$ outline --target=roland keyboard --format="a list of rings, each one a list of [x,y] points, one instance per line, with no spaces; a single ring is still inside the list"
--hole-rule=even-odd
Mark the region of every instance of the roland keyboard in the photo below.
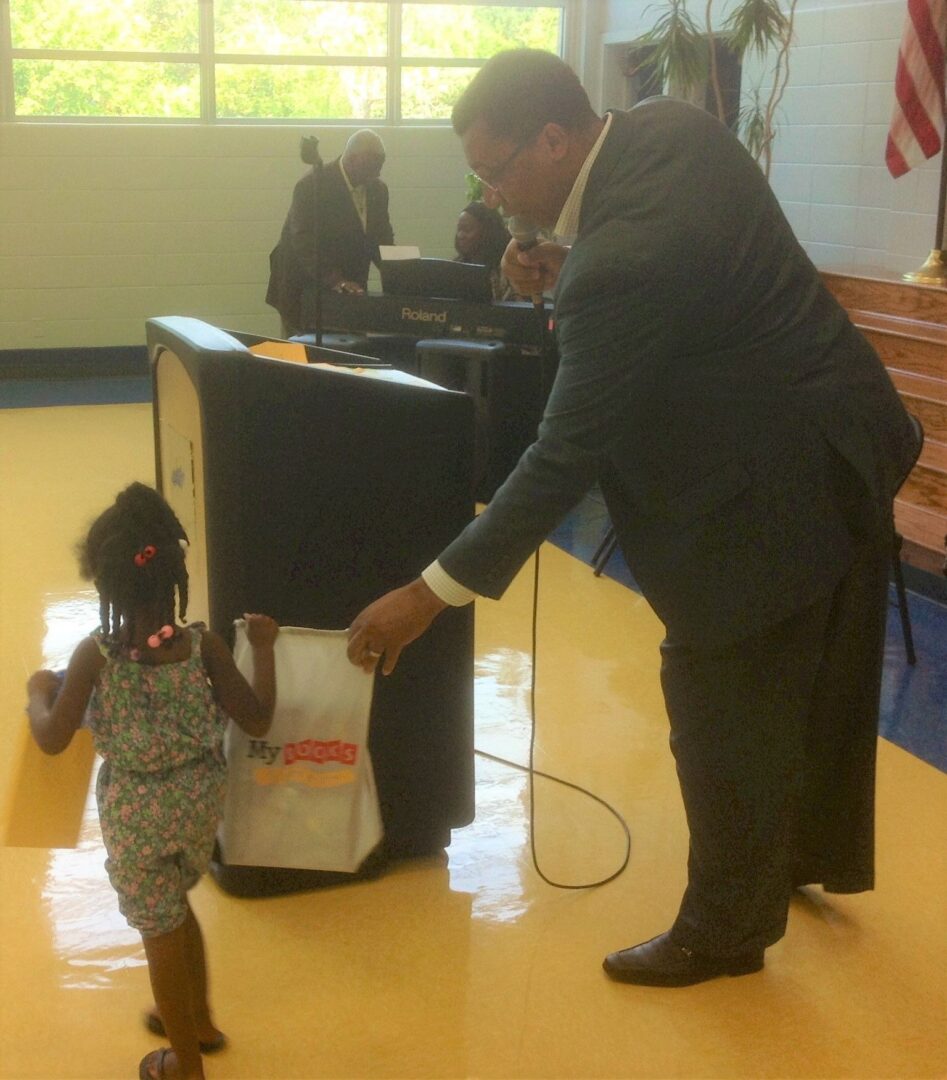
[[[441,337],[500,340],[526,351],[541,350],[543,344],[538,315],[530,302],[504,301],[486,304],[464,301],[423,298],[401,298],[389,295],[349,295],[329,291],[322,295],[322,324],[326,331],[401,334],[421,339]],[[308,293],[303,296],[303,315],[307,322],[314,323],[314,294]],[[552,314],[552,303],[546,302],[546,322]]]

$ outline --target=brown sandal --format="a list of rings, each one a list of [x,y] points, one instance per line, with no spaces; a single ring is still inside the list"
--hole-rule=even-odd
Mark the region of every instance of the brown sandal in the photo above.
[[[166,1031],[160,1016],[154,1011],[144,1013],[144,1022],[147,1030],[153,1034],[163,1038],[167,1037]],[[212,1054],[223,1050],[227,1044],[227,1037],[221,1032],[213,1041],[199,1041],[199,1049],[202,1054]]]
[[[162,1048],[146,1055],[141,1061],[139,1067],[139,1080],[168,1080],[165,1071],[165,1062],[168,1055],[172,1053],[171,1048]],[[155,1071],[151,1071],[153,1066]]]

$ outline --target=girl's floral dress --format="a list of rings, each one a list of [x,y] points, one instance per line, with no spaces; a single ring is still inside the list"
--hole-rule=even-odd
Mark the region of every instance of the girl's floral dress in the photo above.
[[[106,662],[98,677],[86,718],[103,759],[96,786],[99,817],[107,855],[105,866],[127,921],[145,937],[166,933],[181,925],[187,914],[186,894],[208,867],[222,810],[226,771],[222,740],[228,718],[215,700],[201,656],[201,623],[185,629],[192,642],[188,660],[156,665],[135,662],[105,643],[101,634],[93,635]]]

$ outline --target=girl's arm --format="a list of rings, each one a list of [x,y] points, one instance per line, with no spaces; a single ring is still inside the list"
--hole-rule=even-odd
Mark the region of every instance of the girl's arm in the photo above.
[[[93,638],[86,638],[77,647],[70,661],[62,685],[56,673],[46,670],[36,671],[27,683],[28,700],[27,711],[33,736],[40,748],[47,754],[54,755],[64,751],[81,724],[98,675],[105,662]]]
[[[201,639],[202,655],[217,701],[227,714],[250,736],[263,736],[270,728],[275,704],[276,688],[274,643],[280,627],[273,619],[262,615],[246,615],[247,636],[253,652],[254,667],[252,686],[240,673],[224,640],[215,633],[206,630]]]

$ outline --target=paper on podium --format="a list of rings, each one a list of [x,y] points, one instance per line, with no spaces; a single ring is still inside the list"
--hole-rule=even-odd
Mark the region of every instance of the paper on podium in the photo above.
[[[379,245],[379,252],[381,261],[394,261],[412,259],[416,259],[420,257],[420,250],[418,246],[402,245]]]
[[[304,364],[308,363],[305,344],[301,342],[277,341],[263,341],[248,347],[251,353],[258,356]]]

